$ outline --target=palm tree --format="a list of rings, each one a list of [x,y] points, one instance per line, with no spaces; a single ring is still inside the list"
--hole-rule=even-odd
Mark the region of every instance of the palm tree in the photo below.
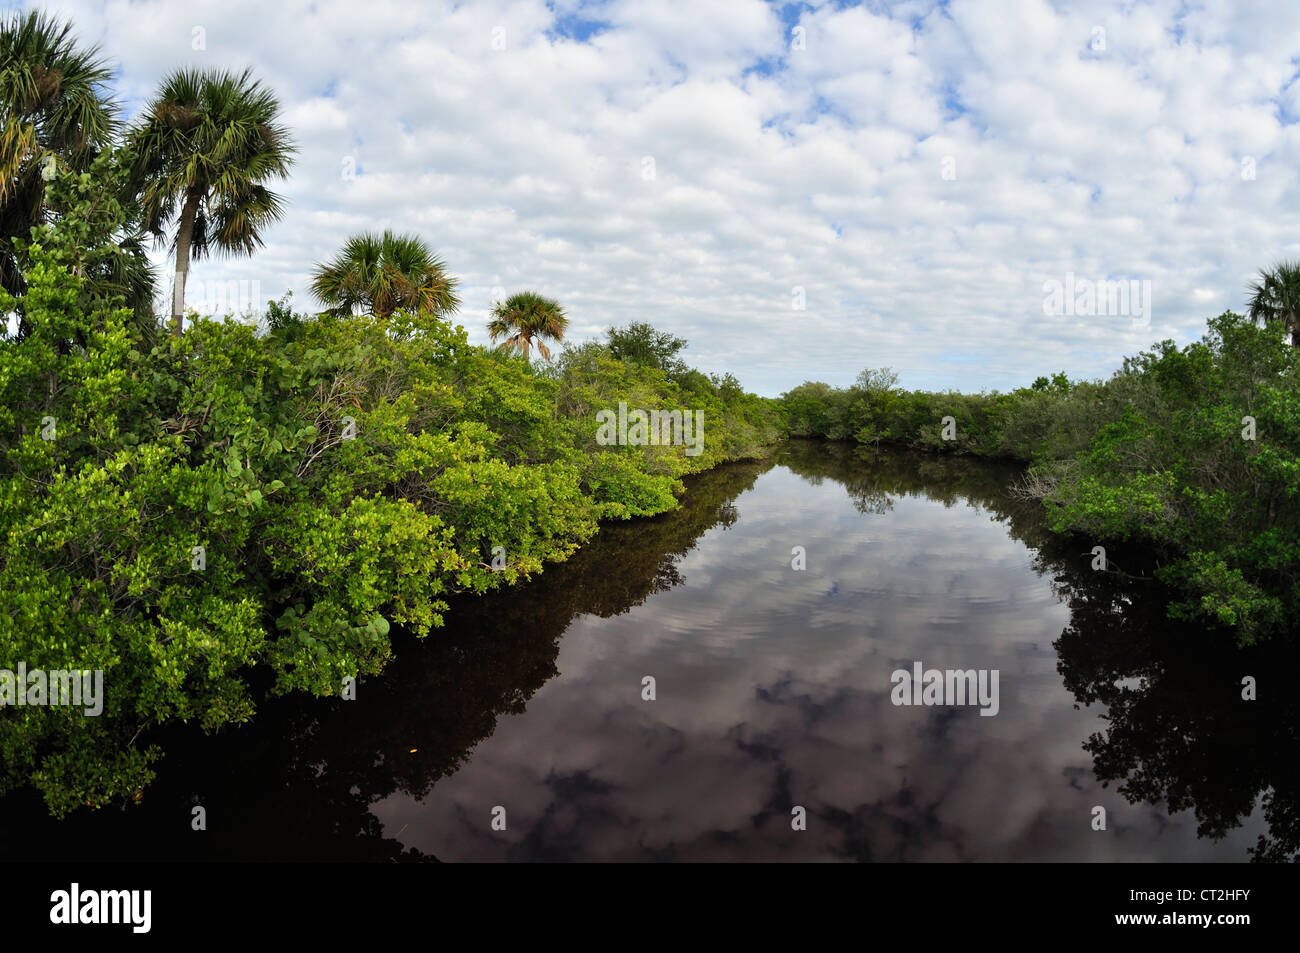
[[[545,337],[561,342],[569,320],[558,302],[531,291],[525,291],[513,295],[493,308],[493,318],[486,327],[494,343],[500,337],[506,338],[499,346],[504,349],[515,348],[527,358],[534,342],[542,356],[549,362],[551,358],[550,351],[540,339]]]
[[[446,272],[446,266],[420,237],[385,230],[381,235],[366,232],[349,238],[340,254],[330,262],[316,265],[312,291],[336,316],[368,312],[386,319],[398,310],[409,309],[441,315],[454,312],[461,302],[455,291],[457,281]]]
[[[96,47],[78,47],[70,25],[36,12],[9,14],[0,24],[0,285],[13,294],[22,294],[24,285],[12,240],[28,238],[31,228],[50,219],[44,183],[60,164],[77,172],[85,171],[98,152],[109,144],[116,129],[118,106],[105,91],[112,74]]]
[[[1249,317],[1260,324],[1269,320],[1280,320],[1291,335],[1291,345],[1300,347],[1300,263],[1283,261],[1275,264],[1271,270],[1261,270],[1258,280],[1250,286]]]
[[[282,216],[282,201],[264,185],[272,177],[286,178],[295,148],[286,129],[277,122],[281,107],[276,97],[246,70],[238,74],[227,71],[179,69],[167,76],[128,138],[136,163],[134,171],[146,226],[161,241],[174,226],[175,284],[172,308],[173,334],[181,334],[185,284],[191,258],[200,259],[210,252],[250,255],[262,243],[261,231]]]

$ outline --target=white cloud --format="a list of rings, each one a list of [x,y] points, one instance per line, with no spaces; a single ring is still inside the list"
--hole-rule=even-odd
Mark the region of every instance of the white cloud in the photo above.
[[[1300,39],[1300,10],[1212,3],[1192,9],[1170,0],[1062,11],[1041,0],[904,4],[884,12],[817,4],[800,8],[806,49],[793,49],[785,8],[758,2],[479,2],[459,5],[370,2],[164,4],[114,1],[54,4],[120,65],[119,92],[132,112],[169,69],[185,64],[252,68],[279,92],[302,151],[285,192],[290,209],[255,259],[200,262],[198,281],[257,280],[265,298],[290,288],[306,304],[310,270],[358,229],[387,227],[420,232],[461,276],[466,300],[460,318],[480,342],[492,287],[537,288],[567,303],[577,335],[642,318],[691,339],[690,358],[707,371],[733,370],[751,388],[774,394],[809,378],[846,383],[865,365],[892,364],[909,387],[1007,388],[1062,367],[1075,376],[1107,375],[1122,357],[1162,337],[1195,338],[1212,310],[1243,306],[1244,286],[1254,271],[1298,247],[1284,210],[1296,206],[1300,87],[1292,57]],[[1041,282],[1070,273],[1152,281],[1153,321],[1144,329],[1127,318],[1044,318]],[[791,310],[791,287],[806,288],[808,311]],[[574,28],[581,20],[600,25],[586,38]],[[194,50],[194,28],[203,27],[206,49]],[[654,180],[642,177],[645,156],[654,158]],[[342,176],[349,156],[358,175]]]

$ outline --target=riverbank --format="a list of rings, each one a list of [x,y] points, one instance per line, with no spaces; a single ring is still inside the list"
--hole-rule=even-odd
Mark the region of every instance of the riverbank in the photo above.
[[[104,712],[95,719],[44,705],[15,709],[0,723],[1,791],[34,783],[56,815],[139,797],[154,777],[160,749],[148,740],[156,728],[179,721],[212,730],[254,717],[250,678],[270,677],[273,691],[337,697],[388,663],[394,625],[422,637],[443,626],[447,595],[515,584],[572,555],[600,523],[674,509],[684,476],[761,453],[778,439],[779,420],[770,401],[745,393],[730,375],[712,378],[677,363],[666,370],[594,342],[567,349],[550,365],[471,345],[464,329],[434,315],[351,316],[281,314],[276,328],[259,330],[239,321],[195,319],[182,336],[149,345],[127,315],[85,295],[55,248],[36,251],[23,304],[26,335],[2,342],[5,443],[0,472],[6,554],[0,569],[0,586],[15,595],[14,612],[0,617],[5,654],[30,668],[103,672]],[[620,407],[690,411],[706,423],[701,442],[601,442],[599,413]]]

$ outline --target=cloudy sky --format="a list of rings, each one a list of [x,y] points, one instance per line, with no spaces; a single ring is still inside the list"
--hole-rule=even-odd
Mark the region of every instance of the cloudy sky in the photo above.
[[[1165,337],[1183,343],[1200,335],[1206,316],[1243,307],[1246,285],[1257,268],[1300,251],[1295,217],[1300,134],[1300,4],[1235,2],[1064,3],[1024,0],[847,5],[726,0],[402,2],[89,2],[42,4],[73,19],[83,40],[98,43],[118,68],[117,91],[132,116],[168,70],[184,65],[252,68],[278,92],[301,152],[284,192],[289,210],[254,259],[200,262],[187,299],[201,310],[234,280],[266,300],[293,289],[295,303],[310,305],[311,265],[334,254],[349,233],[390,227],[424,236],[461,280],[463,322],[478,342],[493,298],[530,287],[566,305],[573,339],[598,336],[608,325],[643,319],[690,340],[689,359],[707,372],[734,371],[748,388],[772,396],[810,378],[848,384],[862,367],[892,365],[910,388],[1008,389],[1060,368],[1074,377],[1107,377],[1124,356]],[[1087,303],[1091,282],[1132,281],[1130,299]]]

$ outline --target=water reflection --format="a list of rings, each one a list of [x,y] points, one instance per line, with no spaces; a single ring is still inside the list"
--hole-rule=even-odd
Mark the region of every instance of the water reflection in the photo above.
[[[255,724],[208,740],[173,732],[159,782],[140,807],[48,823],[32,803],[3,802],[32,844],[78,856],[403,860],[522,859],[1194,860],[1290,857],[1298,849],[1295,700],[1267,676],[1287,670],[1286,651],[1238,652],[1203,634],[1170,624],[1146,582],[1091,572],[1089,544],[1046,535],[1034,507],[1013,503],[1003,491],[1013,471],[986,464],[793,443],[773,462],[724,468],[694,480],[682,511],[604,530],[591,546],[519,591],[453,605],[448,629],[421,643],[405,640],[384,677],[363,682],[357,702],[282,701],[264,705]],[[900,708],[889,704],[890,672],[915,660],[940,668],[995,668],[1001,672],[1001,713],[982,719],[974,708]],[[1237,682],[1246,673],[1261,679],[1260,701],[1242,703]],[[189,809],[197,801],[208,809],[209,831],[189,831]],[[792,831],[789,812],[797,804],[808,811],[807,831]],[[1107,807],[1109,830],[1091,830],[1092,806]],[[506,808],[507,830],[489,827],[495,806]],[[657,699],[642,700],[642,678],[656,678]],[[795,546],[806,550],[807,570],[790,569]]]

